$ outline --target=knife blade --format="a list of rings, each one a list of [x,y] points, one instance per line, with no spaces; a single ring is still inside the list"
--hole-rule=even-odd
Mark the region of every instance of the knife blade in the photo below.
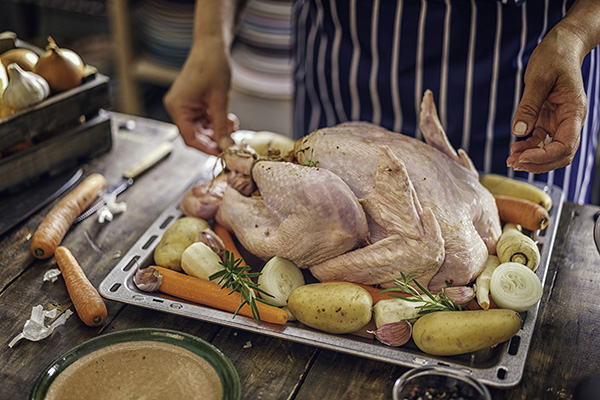
[[[0,201],[0,236],[8,231],[49,203],[57,198],[78,182],[83,175],[83,171],[80,167],[75,170],[71,169],[44,180],[32,186],[11,195],[5,200]]]
[[[107,204],[108,196],[111,195],[118,196],[132,185],[137,178],[150,169],[167,156],[173,150],[173,145],[169,140],[160,145],[124,172],[120,181],[112,185],[107,189],[105,194],[101,196],[80,215],[75,219],[74,224],[81,222],[92,215],[105,205]]]

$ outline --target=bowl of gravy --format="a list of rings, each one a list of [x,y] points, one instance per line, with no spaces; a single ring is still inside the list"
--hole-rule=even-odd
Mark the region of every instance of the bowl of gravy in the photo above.
[[[36,381],[31,393],[30,399],[42,400],[131,399],[162,399],[173,400],[178,399],[237,400],[241,398],[241,386],[238,374],[232,363],[218,348],[198,337],[174,330],[146,328],[138,328],[119,331],[99,336],[84,342],[63,354],[46,367]]]

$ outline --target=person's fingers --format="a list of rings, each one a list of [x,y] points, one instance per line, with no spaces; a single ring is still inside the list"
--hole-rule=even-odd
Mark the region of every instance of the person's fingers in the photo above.
[[[528,138],[527,140],[515,143],[511,148],[511,154],[507,159],[507,166],[512,166],[515,170],[536,173],[541,173],[566,166],[571,163],[578,144],[568,141],[565,143],[555,138],[552,141],[545,144],[540,144],[539,138]]]
[[[510,151],[511,154],[522,152],[527,149],[543,147],[547,142],[548,136],[544,130],[536,129],[531,136],[524,140],[517,141],[511,146]]]
[[[228,117],[228,103],[227,99],[220,96],[213,98],[210,107],[210,116],[212,124],[213,134],[213,139],[222,151],[232,145],[233,141],[230,135],[231,133],[230,127],[231,127],[230,121]]]
[[[529,149],[533,149],[542,147],[546,144],[549,139],[551,139],[545,130],[538,128],[533,131],[531,136],[524,140],[521,140],[514,142],[510,148],[510,154],[506,162],[507,166],[510,167],[514,166],[515,162],[519,161],[521,154],[525,151]]]
[[[239,119],[236,114],[232,113],[229,113],[227,117],[228,119],[228,131],[231,133],[236,131],[239,130],[240,123]]]
[[[536,174],[548,172],[556,169],[564,167],[570,164],[572,160],[570,157],[563,157],[556,159],[541,164],[529,163],[523,163],[516,161],[512,166],[515,171],[523,171],[530,172]],[[535,151],[533,150],[527,150],[530,151]],[[529,155],[526,156],[529,157]]]
[[[531,82],[526,82],[521,100],[513,118],[512,128],[512,132],[515,136],[520,137],[528,135],[534,128],[545,101],[552,89],[554,83],[542,77],[538,76],[529,80]]]
[[[214,155],[218,156],[220,154],[220,150],[216,142],[208,136],[204,134],[197,134],[195,140],[199,147],[195,147],[208,154]]]

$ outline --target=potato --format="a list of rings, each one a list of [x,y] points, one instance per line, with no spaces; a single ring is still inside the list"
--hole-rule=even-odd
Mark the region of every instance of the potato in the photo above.
[[[363,287],[347,282],[326,282],[305,285],[294,289],[288,297],[288,308],[297,320],[310,327],[326,332],[338,334],[348,333],[356,331],[368,324],[372,316],[372,307],[373,301],[371,296]]]
[[[186,216],[179,219],[169,226],[163,235],[156,247],[154,253],[154,262],[159,266],[179,271],[182,271],[181,262],[181,255],[189,245],[200,240],[202,231],[211,227],[204,219]]]
[[[427,314],[417,320],[413,326],[413,339],[418,348],[427,354],[446,356],[468,353],[494,346],[507,340],[514,336],[521,329],[522,320],[518,313],[512,310],[504,309],[490,309],[488,310],[456,311],[440,311]]]

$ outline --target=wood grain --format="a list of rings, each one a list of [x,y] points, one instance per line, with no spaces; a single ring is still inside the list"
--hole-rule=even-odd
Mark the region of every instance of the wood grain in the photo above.
[[[390,399],[394,382],[407,368],[192,319],[110,301],[106,301],[109,317],[102,328],[89,328],[74,316],[48,338],[39,342],[21,341],[12,350],[7,347],[8,342],[20,332],[33,307],[38,304],[63,311],[71,305],[62,279],[52,283],[42,281],[43,273],[56,266],[54,259],[34,260],[28,250],[28,237],[54,204],[50,204],[0,239],[0,310],[0,343],[3,347],[0,357],[0,380],[3,384],[0,398],[26,399],[37,377],[48,363],[77,344],[101,334],[137,327],[169,328],[193,334],[214,344],[232,361],[241,379],[244,399]],[[596,373],[600,351],[600,307],[600,258],[592,239],[593,222],[599,207],[566,203],[563,208],[538,319],[521,383],[507,390],[491,389],[494,400],[533,399],[571,399],[576,385],[581,379]],[[188,148],[177,137],[173,153],[153,169],[139,178],[118,200],[128,203],[128,210],[107,224],[100,224],[92,217],[73,227],[63,241],[77,258],[89,279],[96,287],[168,205],[172,203],[190,184],[206,156]],[[167,137],[172,137],[172,125],[135,118],[137,126],[133,131],[115,130],[115,144],[110,152],[96,158],[83,166],[86,174],[100,171],[110,183],[117,181],[125,170]],[[130,116],[115,114],[116,127]]]

